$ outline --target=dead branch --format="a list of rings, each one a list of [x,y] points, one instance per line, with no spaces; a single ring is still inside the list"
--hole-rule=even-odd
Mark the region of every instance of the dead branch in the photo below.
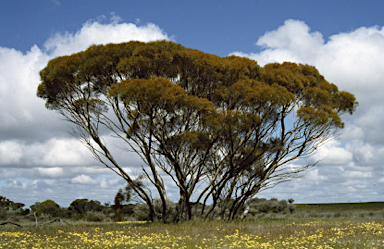
[[[5,222],[1,222],[0,225],[5,225],[9,224],[14,225],[19,227],[23,227],[21,225],[14,222],[10,221],[10,218],[8,218]]]
[[[10,221],[7,221],[0,223],[0,225],[4,225],[11,224],[19,227],[23,227],[22,226],[16,223]]]
[[[49,224],[58,221],[56,222],[61,222],[59,223],[63,225],[67,224],[71,224],[66,221],[62,219],[58,218],[54,218],[53,220],[45,222],[46,223],[41,224],[41,226],[47,225]]]

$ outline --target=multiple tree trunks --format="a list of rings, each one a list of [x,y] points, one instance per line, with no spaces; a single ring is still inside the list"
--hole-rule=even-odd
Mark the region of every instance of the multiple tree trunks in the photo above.
[[[167,195],[162,175],[166,174],[179,190],[179,200],[174,221],[192,219],[191,202],[192,197],[196,200],[195,204],[203,203],[201,214],[210,219],[215,212],[226,219],[234,219],[246,207],[249,200],[261,190],[272,187],[279,183],[299,177],[303,171],[315,164],[295,165],[289,163],[299,158],[313,153],[320,144],[330,138],[344,126],[339,116],[344,113],[352,114],[358,104],[352,94],[338,90],[335,84],[329,83],[313,66],[291,63],[275,63],[260,67],[255,60],[233,56],[221,58],[217,56],[190,49],[167,40],[147,43],[137,42],[92,46],[83,52],[53,59],[40,73],[42,81],[38,88],[37,96],[46,100],[46,107],[59,112],[74,125],[73,134],[85,144],[99,161],[125,179],[139,198],[149,205],[151,221],[156,219],[150,185],[155,189],[163,204],[161,218],[165,223]],[[101,137],[109,133],[125,145],[124,151],[135,151],[145,163],[138,179],[122,168],[129,162],[118,162],[107,144]],[[209,208],[204,209],[208,202],[212,203]],[[200,185],[204,189],[196,191]]]

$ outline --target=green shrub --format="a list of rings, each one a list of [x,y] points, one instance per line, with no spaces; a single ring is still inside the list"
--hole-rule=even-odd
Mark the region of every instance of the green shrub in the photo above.
[[[288,203],[288,208],[290,213],[293,214],[293,213],[296,209],[296,206],[294,204],[290,203],[289,205]]]
[[[102,207],[100,202],[99,201],[84,199],[77,199],[71,203],[68,209],[72,211],[74,213],[80,214],[81,216],[85,214],[86,212],[91,211],[99,212],[102,211]]]
[[[38,220],[41,220],[45,222],[49,221],[52,217],[51,214],[43,213],[42,213],[38,216]]]
[[[44,214],[49,215],[52,217],[59,217],[61,214],[61,210],[59,205],[57,204],[52,200],[47,200],[39,204],[38,208],[36,210],[37,214],[40,215]]]
[[[95,222],[100,222],[105,220],[106,219],[106,215],[102,212],[92,211],[87,211],[84,216],[84,218],[86,221]]]
[[[111,217],[113,221],[117,222],[118,221],[122,221],[124,220],[124,216],[125,216],[123,211],[121,209],[117,209]]]
[[[316,211],[312,210],[314,211],[312,211],[307,214],[307,217],[314,218],[323,218],[324,216],[324,214],[320,212]]]
[[[249,214],[253,216],[258,213],[258,211],[253,205],[251,208],[250,206],[249,213]]]
[[[278,201],[278,203],[277,207],[274,211],[275,213],[279,213],[287,209],[288,205],[288,202],[285,200],[280,200],[282,201]]]
[[[278,213],[282,212],[288,208],[288,204],[289,203],[285,200],[278,201],[277,199],[273,198],[269,200],[263,199],[255,199],[251,205],[251,209],[252,208],[258,211],[258,212],[269,213],[269,212]],[[289,204],[289,205],[293,205],[294,204]]]
[[[23,209],[21,208],[19,212],[21,213],[19,214],[25,216],[29,214],[30,214],[30,209],[28,208]]]
[[[20,220],[18,216],[16,215],[12,215],[8,217],[7,220],[14,222],[19,222]]]
[[[66,218],[73,218],[73,216],[74,212],[72,210],[65,208],[64,207],[61,211],[61,217]]]
[[[149,208],[147,204],[137,204],[133,210],[134,214],[134,216],[138,221],[142,221],[149,220]],[[167,199],[166,201],[167,211],[166,221],[172,221],[176,206],[175,203]],[[155,212],[156,219],[161,220],[162,218],[162,204],[161,199],[154,199],[153,204]]]
[[[144,221],[149,219],[149,208],[147,204],[137,204],[134,209],[134,217],[139,221]]]
[[[336,218],[341,217],[341,213],[339,212],[338,212],[334,214],[335,219]]]
[[[5,219],[7,216],[7,210],[4,208],[0,208],[0,219]]]

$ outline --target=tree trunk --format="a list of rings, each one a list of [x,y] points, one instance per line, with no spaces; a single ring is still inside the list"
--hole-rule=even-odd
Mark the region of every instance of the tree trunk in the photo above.
[[[161,194],[162,207],[162,221],[165,225],[167,221],[166,219],[167,215],[167,206],[166,202],[167,198],[166,193],[164,190]]]
[[[251,196],[246,199],[244,204],[245,206],[244,212],[241,214],[241,219],[244,219],[247,215],[249,211],[250,207],[250,203],[252,199]]]

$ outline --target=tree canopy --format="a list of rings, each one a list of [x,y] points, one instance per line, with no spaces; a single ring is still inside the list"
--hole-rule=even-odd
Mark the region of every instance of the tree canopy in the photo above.
[[[102,210],[102,206],[100,202],[99,201],[84,199],[77,199],[73,201],[72,202],[69,207],[69,210],[71,210],[78,214],[83,215],[87,212],[90,211],[92,211],[97,212]]]
[[[358,104],[351,93],[339,91],[337,86],[325,80],[314,66],[286,62],[281,64],[275,63],[260,67],[255,60],[233,56],[220,57],[184,47],[167,40],[147,43],[137,42],[91,46],[86,51],[53,59],[40,73],[42,83],[38,87],[37,96],[46,100],[46,107],[57,111],[75,125],[74,135],[82,141],[99,161],[125,179],[139,198],[148,204],[150,211],[150,219],[162,218],[165,222],[167,193],[163,178],[170,178],[179,191],[179,200],[174,217],[174,221],[190,219],[196,214],[208,218],[218,215],[224,219],[234,219],[242,209],[246,216],[247,204],[259,191],[300,176],[302,172],[313,164],[294,166],[290,163],[299,158],[312,154],[318,146],[339,131],[344,125],[340,116],[345,113],[352,114]],[[135,151],[145,163],[139,176],[132,175],[122,168],[130,163],[117,161],[103,138],[108,134],[120,139],[126,146],[125,151]],[[162,217],[154,217],[153,196],[150,186],[154,188],[163,205]],[[204,207],[199,214],[191,210],[202,202]],[[207,203],[213,204],[205,209]]]
[[[57,217],[60,216],[61,211],[60,207],[57,203],[52,200],[49,199],[41,203],[37,203],[38,205],[35,204],[35,206],[31,206],[31,209],[37,211],[35,212],[39,215],[43,214],[50,215],[53,217]]]
[[[5,209],[3,210],[7,210],[11,209],[14,210],[18,210],[25,206],[25,204],[16,202],[14,202],[10,200],[4,196],[0,196],[0,210]]]

